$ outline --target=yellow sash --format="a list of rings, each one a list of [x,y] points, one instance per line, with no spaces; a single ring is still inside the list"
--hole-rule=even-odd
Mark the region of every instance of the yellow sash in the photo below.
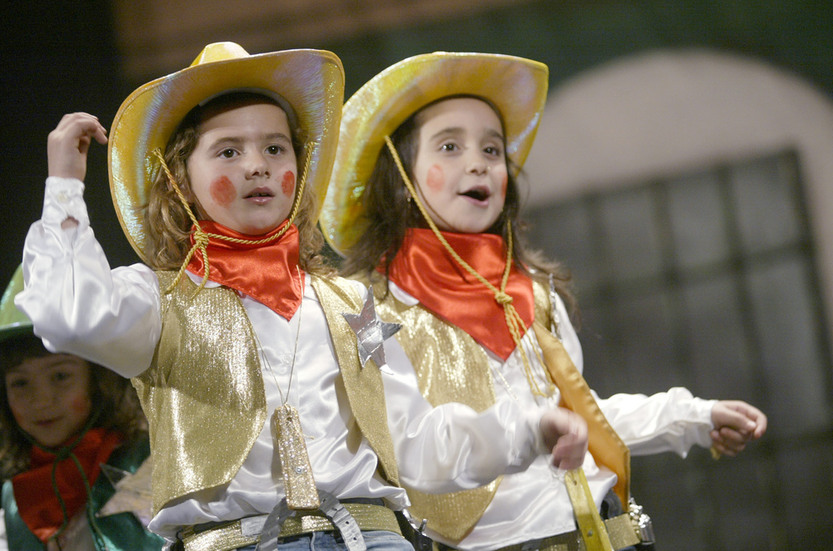
[[[563,401],[568,408],[582,416],[588,424],[589,438],[589,450],[598,464],[603,464],[617,474],[618,480],[614,489],[626,509],[629,495],[630,467],[630,451],[609,423],[599,407],[582,375],[575,367],[561,342],[537,321],[532,325],[542,350],[548,371],[561,392]]]

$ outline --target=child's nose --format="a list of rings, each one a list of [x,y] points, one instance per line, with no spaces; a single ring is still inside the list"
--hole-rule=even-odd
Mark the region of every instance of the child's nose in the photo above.
[[[247,157],[247,161],[246,174],[249,178],[257,176],[269,176],[269,166],[264,155],[261,153],[257,152],[255,153],[250,153]]]
[[[39,408],[52,405],[55,395],[53,390],[47,385],[38,385],[33,389],[32,396],[32,405]]]
[[[481,175],[486,173],[488,169],[488,165],[483,159],[476,157],[472,157],[468,162],[468,172],[475,174]]]

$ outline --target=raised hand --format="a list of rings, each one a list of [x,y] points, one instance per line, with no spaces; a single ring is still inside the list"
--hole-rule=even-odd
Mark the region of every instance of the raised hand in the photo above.
[[[92,139],[103,145],[107,143],[106,130],[94,115],[79,112],[64,115],[56,128],[49,134],[47,147],[49,176],[73,178],[83,181],[86,174],[87,156]]]

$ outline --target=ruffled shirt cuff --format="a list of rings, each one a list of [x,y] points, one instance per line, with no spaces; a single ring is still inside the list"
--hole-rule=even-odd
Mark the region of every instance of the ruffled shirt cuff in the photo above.
[[[42,218],[43,223],[50,226],[59,225],[69,218],[75,219],[79,224],[78,229],[82,231],[89,226],[89,218],[86,205],[83,199],[84,185],[81,181],[73,178],[49,177],[46,180]]]

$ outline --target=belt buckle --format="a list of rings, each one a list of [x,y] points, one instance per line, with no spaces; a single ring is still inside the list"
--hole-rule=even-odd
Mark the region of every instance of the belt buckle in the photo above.
[[[655,544],[655,537],[651,517],[644,512],[643,507],[637,504],[632,496],[629,500],[629,514],[632,526],[643,544]]]
[[[328,525],[332,525],[341,535],[344,543],[349,551],[367,551],[361,530],[351,514],[334,495],[318,490],[320,506],[317,510],[327,521]],[[282,534],[283,525],[289,518],[302,513],[289,508],[286,497],[278,503],[268,516],[264,524],[260,540],[256,549],[260,551],[277,547],[278,541]]]

